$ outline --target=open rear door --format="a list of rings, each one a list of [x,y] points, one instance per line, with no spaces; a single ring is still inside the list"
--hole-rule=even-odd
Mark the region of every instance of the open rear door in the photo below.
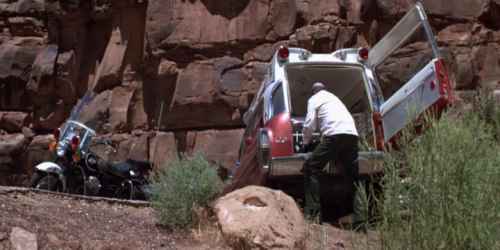
[[[389,56],[398,49],[404,46],[417,31],[421,29],[425,42],[427,42],[432,51],[432,56],[425,61],[422,68],[417,69],[399,89],[382,103],[373,118],[376,131],[376,144],[379,149],[383,149],[384,145],[395,137],[406,126],[420,117],[422,113],[432,108],[440,112],[450,104],[452,100],[451,85],[433,34],[425,12],[421,3],[417,2],[415,6],[397,23],[395,27],[370,50],[368,64],[377,74],[377,67],[383,63]]]

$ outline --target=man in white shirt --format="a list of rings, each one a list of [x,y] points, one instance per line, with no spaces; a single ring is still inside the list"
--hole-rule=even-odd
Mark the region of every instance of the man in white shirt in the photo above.
[[[306,215],[312,218],[321,217],[320,190],[319,176],[328,162],[333,160],[337,164],[341,164],[347,176],[352,181],[353,185],[359,181],[359,177],[357,160],[358,156],[358,135],[353,117],[339,98],[325,89],[325,85],[319,82],[313,84],[312,91],[312,95],[308,101],[307,114],[303,129],[304,139],[305,146],[312,142],[313,133],[319,130],[321,136],[321,140],[312,153],[311,157],[306,160],[304,164],[303,170],[305,178],[305,211]],[[354,218],[358,217],[355,205]]]

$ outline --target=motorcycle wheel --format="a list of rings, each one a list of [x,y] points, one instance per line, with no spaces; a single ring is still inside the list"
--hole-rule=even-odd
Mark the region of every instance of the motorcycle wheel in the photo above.
[[[40,180],[35,183],[32,183],[32,187],[38,189],[53,191],[61,191],[61,188],[60,183],[57,177],[53,175],[49,174],[38,179]]]

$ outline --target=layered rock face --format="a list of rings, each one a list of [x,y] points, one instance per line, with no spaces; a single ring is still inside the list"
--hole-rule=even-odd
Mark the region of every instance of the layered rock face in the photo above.
[[[96,129],[100,135],[111,138],[118,148],[118,154],[112,159],[135,158],[153,160],[158,168],[163,166],[173,157],[202,150],[211,161],[227,168],[231,167],[236,159],[243,125],[241,119],[264,77],[267,63],[278,46],[285,45],[304,47],[314,52],[331,52],[340,48],[373,46],[415,2],[411,0],[230,0],[226,1],[206,0],[183,1],[179,0],[0,0],[0,140],[10,142],[12,138],[22,138],[14,149],[0,151],[0,172],[2,176],[12,176],[5,179],[3,184],[19,184],[19,179],[25,180],[34,164],[49,157],[44,150],[49,132],[60,125],[68,116],[71,109],[89,88],[98,93],[83,115]],[[452,4],[443,0],[423,0],[443,54],[448,60],[448,68],[454,73],[455,87],[459,90],[471,90],[481,86],[498,88],[500,77],[500,25],[497,20],[500,15],[500,0],[463,0]],[[404,76],[427,51],[426,47],[416,42],[399,51],[381,67],[383,81],[390,94],[396,87],[390,83],[404,80]]]

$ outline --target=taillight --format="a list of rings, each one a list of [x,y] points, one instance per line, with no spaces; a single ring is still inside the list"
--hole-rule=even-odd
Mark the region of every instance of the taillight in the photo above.
[[[78,136],[74,136],[71,141],[71,147],[73,151],[76,151],[78,148],[80,140]]]
[[[369,50],[366,48],[362,48],[358,50],[358,52],[359,60],[364,61],[366,61],[368,59],[369,55]]]
[[[378,150],[384,150],[385,145],[384,140],[384,134],[382,121],[382,117],[380,113],[378,112],[374,112],[373,115],[373,122],[375,133],[375,145]]]
[[[450,104],[453,100],[452,91],[450,82],[448,74],[444,65],[443,61],[441,59],[436,61],[435,65],[436,73],[437,78],[439,82],[439,92],[442,97]]]
[[[283,46],[281,46],[278,50],[278,58],[280,61],[284,61],[288,60],[289,56],[290,52],[289,54],[289,49],[287,47]]]

